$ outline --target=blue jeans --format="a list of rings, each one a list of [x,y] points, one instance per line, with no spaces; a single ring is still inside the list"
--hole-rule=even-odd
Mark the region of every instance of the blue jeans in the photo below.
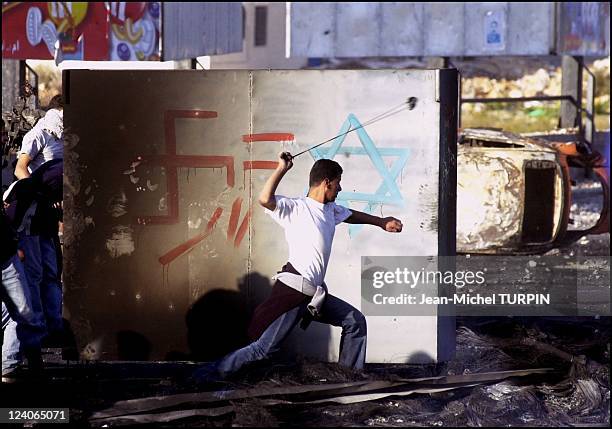
[[[48,333],[61,331],[63,327],[62,312],[62,289],[58,269],[58,262],[56,248],[53,238],[42,235],[28,235],[22,232],[19,238],[19,246],[25,254],[24,266],[32,300],[33,309],[39,319],[44,321]]]
[[[2,302],[2,326],[4,333],[2,349],[2,367],[3,373],[16,366],[21,360],[23,351],[29,349],[39,349],[41,339],[45,332],[44,327],[33,311],[30,296],[30,292],[22,264],[16,255],[2,264],[2,287],[0,291]]]
[[[340,348],[339,364],[356,369],[363,369],[365,363],[367,330],[365,317],[360,311],[338,298],[328,294],[321,311],[321,317],[315,321],[342,328]],[[307,311],[307,302],[278,317],[263,333],[259,339],[244,347],[227,355],[215,364],[215,369],[222,377],[237,371],[246,364],[264,359],[279,350],[280,345]]]

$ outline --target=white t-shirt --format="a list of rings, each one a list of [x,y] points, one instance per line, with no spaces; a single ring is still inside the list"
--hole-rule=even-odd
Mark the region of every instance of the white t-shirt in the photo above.
[[[32,173],[45,162],[55,159],[63,158],[63,144],[62,135],[63,129],[57,129],[61,126],[62,112],[54,109],[52,109],[24,136],[19,154],[26,154],[32,159],[28,166],[29,173]]]
[[[286,238],[289,248],[289,261],[300,274],[318,287],[323,283],[330,254],[336,225],[350,217],[352,213],[350,209],[331,202],[326,204],[320,203],[309,197],[289,198],[275,194],[276,206],[275,211],[265,210],[274,220],[284,228]]]

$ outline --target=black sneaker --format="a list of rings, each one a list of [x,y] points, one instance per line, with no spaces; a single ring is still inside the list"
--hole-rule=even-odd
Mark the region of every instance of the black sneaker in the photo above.
[[[42,348],[63,348],[65,341],[64,331],[60,330],[50,332],[47,336],[42,339],[41,344]]]
[[[25,351],[24,355],[27,360],[28,364],[27,366],[30,377],[31,376],[34,378],[39,378],[43,376],[44,366],[41,351],[40,349],[31,349]]]

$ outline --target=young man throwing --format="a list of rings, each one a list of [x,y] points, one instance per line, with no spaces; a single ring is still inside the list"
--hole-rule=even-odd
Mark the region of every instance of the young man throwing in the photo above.
[[[245,364],[265,359],[278,350],[281,343],[301,319],[303,327],[313,320],[342,328],[339,364],[356,369],[363,369],[366,353],[366,319],[360,311],[337,297],[328,294],[324,279],[331,251],[336,225],[342,222],[354,224],[371,224],[390,232],[402,232],[402,223],[393,217],[381,218],[337,205],[334,201],[341,190],[340,182],[343,170],[337,162],[326,159],[317,160],[310,171],[309,190],[307,197],[289,198],[274,194],[284,175],[293,167],[292,157],[287,151],[279,154],[278,167],[267,181],[259,197],[259,202],[270,216],[284,229],[289,251],[288,261],[279,274],[272,278],[276,280],[269,298],[256,309],[249,330],[249,336],[252,341],[249,345],[229,354],[215,363],[206,365],[193,374],[196,381],[210,381],[237,371]]]

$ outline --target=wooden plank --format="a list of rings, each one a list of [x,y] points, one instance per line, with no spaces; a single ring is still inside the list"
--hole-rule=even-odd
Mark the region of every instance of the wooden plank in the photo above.
[[[296,402],[277,400],[272,399],[263,401],[264,404],[269,406],[273,405],[302,404],[315,404],[330,403],[349,404],[372,401],[382,399],[389,397],[402,397],[420,393],[423,394],[428,394],[454,390],[461,388],[472,387],[483,384],[485,383],[469,383],[450,387],[430,388],[416,388],[403,391],[395,392],[372,393],[360,395],[348,395],[335,397],[303,402]]]
[[[402,386],[408,388],[404,391],[405,395],[416,393],[428,393],[439,389],[456,388],[470,386],[474,384],[498,381],[508,378],[547,373],[553,370],[546,368],[495,372],[476,374],[454,375],[443,377],[434,377],[411,379],[404,379],[393,381],[379,381],[343,383],[320,385],[308,385],[285,387],[258,387],[247,389],[180,394],[167,396],[161,396],[119,401],[110,408],[94,413],[92,419],[110,418],[133,413],[138,413],[190,403],[208,403],[260,397],[302,395],[303,398],[339,395],[337,398],[323,399],[307,402],[302,401],[290,402],[281,401],[276,403],[316,403],[328,401],[349,401],[345,399],[337,399],[349,396],[360,396],[364,400],[372,400],[377,398],[379,394],[383,397],[397,395],[401,396],[403,392],[391,391]],[[374,392],[385,389],[389,390],[377,394],[361,395],[356,394],[366,392]]]
[[[138,424],[165,423],[196,416],[213,417],[217,417],[234,412],[234,406],[225,406],[221,407],[204,409],[194,409],[152,414],[141,414],[121,416],[94,420],[90,420],[92,427],[106,427],[109,423],[113,426],[122,426]]]
[[[149,397],[116,402],[111,408],[94,413],[92,417],[94,419],[112,417],[137,412],[142,412],[179,405],[187,403],[208,403],[265,396],[292,395],[317,391],[332,391],[343,388],[360,386],[368,383],[366,382],[356,382],[352,383],[345,383],[325,385],[310,385],[286,387],[274,388],[258,388],[228,391],[219,391],[181,394],[166,396]]]
[[[317,404],[333,402],[333,403],[348,404],[377,400],[389,397],[402,397],[420,393],[427,394],[453,390],[461,388],[471,387],[492,382],[498,382],[508,378],[526,376],[536,374],[544,374],[552,371],[552,369],[546,368],[541,369],[510,371],[506,371],[476,374],[471,374],[448,376],[438,380],[432,380],[431,383],[435,386],[417,386],[401,391],[390,392],[370,393],[358,395],[343,395],[335,397],[310,401],[296,402],[277,400],[271,399],[263,402],[267,405],[292,404]],[[441,385],[437,388],[435,384]]]

